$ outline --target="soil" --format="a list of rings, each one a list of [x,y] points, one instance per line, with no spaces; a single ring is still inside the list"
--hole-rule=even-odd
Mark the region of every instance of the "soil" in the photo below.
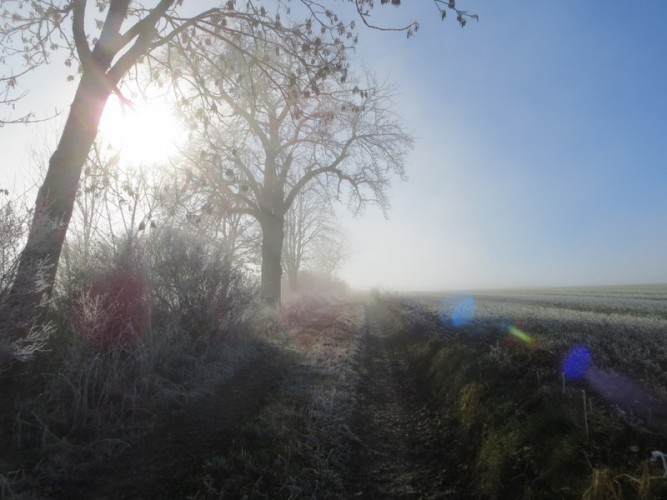
[[[461,448],[442,412],[435,411],[434,400],[417,380],[414,368],[408,365],[402,334],[398,333],[388,317],[389,310],[381,304],[373,303],[366,306],[367,332],[364,379],[362,384],[360,407],[354,430],[360,438],[360,450],[356,465],[357,471],[350,484],[350,494],[365,498],[421,498],[425,499],[448,498],[468,498],[467,467],[461,463]]]

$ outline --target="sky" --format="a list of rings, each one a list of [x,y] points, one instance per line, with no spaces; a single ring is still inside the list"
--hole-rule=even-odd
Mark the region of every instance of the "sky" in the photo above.
[[[391,208],[388,218],[371,206],[357,219],[340,209],[339,218],[347,237],[347,256],[339,275],[354,288],[378,288],[388,290],[436,290],[617,284],[667,283],[667,58],[663,57],[667,41],[667,1],[644,0],[634,3],[567,0],[551,1],[518,0],[511,2],[460,0],[456,4],[480,16],[462,30],[452,18],[442,22],[430,1],[404,2],[400,8],[376,5],[376,22],[385,25],[418,18],[422,27],[412,40],[403,34],[360,29],[355,61],[396,86],[395,108],[417,141],[407,163],[409,181],[395,180],[390,190]],[[53,132],[53,124],[28,127],[8,126],[0,130],[0,187],[36,177],[29,147]],[[29,103],[33,111],[63,109],[71,99],[75,86],[66,82],[66,68],[56,60],[30,81]]]
[[[663,57],[667,41],[667,1],[641,1],[633,11],[621,2],[535,1],[500,2],[460,1],[456,3],[481,16],[461,30],[452,20],[443,22],[428,13],[429,2],[416,2],[407,12],[421,21],[421,29],[412,40],[390,33],[361,33],[358,57],[379,74],[387,74],[400,91],[395,105],[417,142],[408,162],[408,183],[395,182],[391,191],[392,208],[386,221],[379,210],[368,209],[361,219],[346,218],[349,255],[341,274],[353,287],[398,290],[432,290],[651,283],[667,283],[667,58]]]

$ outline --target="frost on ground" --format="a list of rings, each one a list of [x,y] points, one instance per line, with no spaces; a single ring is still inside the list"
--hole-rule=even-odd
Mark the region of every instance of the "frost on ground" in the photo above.
[[[478,496],[505,498],[663,498],[667,488],[658,463],[651,461],[652,452],[667,447],[667,404],[664,365],[667,343],[664,336],[667,288],[655,286],[643,293],[637,286],[625,289],[545,290],[441,296],[389,297],[383,298],[401,317],[412,345],[406,350],[425,385],[432,391],[441,411],[465,440],[469,453],[460,455],[470,468]],[[590,361],[579,377],[567,377],[564,370],[574,347],[583,350]],[[465,322],[455,322],[451,304],[459,300],[475,301]]]
[[[359,378],[359,363],[364,327],[363,306],[347,299],[324,296],[287,304],[282,315],[285,332],[278,344],[284,355],[284,377],[268,403],[245,425],[239,438],[231,450],[208,461],[199,473],[201,483],[198,494],[202,497],[298,498],[302,497],[339,498],[346,496],[346,470],[358,438],[350,428],[349,423],[356,409]]]
[[[476,337],[492,336],[505,333],[508,326],[513,325],[535,338],[541,349],[561,357],[576,344],[586,346],[592,353],[597,367],[634,375],[667,395],[667,375],[663,361],[667,356],[667,286],[642,286],[526,290],[469,294],[476,302],[475,314],[469,325],[456,333]],[[448,295],[424,294],[413,298],[413,309],[423,307],[432,314],[440,314],[443,300]],[[429,314],[420,310],[419,315]]]
[[[436,299],[409,300],[394,296],[358,297],[310,294],[277,310],[264,310],[253,319],[253,346],[231,372],[197,393],[189,391],[176,411],[166,411],[134,439],[96,441],[98,460],[59,480],[42,482],[35,487],[36,496],[50,498],[94,497],[121,498],[583,498],[658,498],[667,491],[659,465],[649,460],[653,451],[667,449],[667,440],[650,420],[641,422],[594,390],[586,380],[563,380],[563,360],[572,343],[590,348],[599,382],[615,384],[617,395],[635,387],[619,378],[641,385],[659,372],[640,356],[651,342],[661,343],[652,323],[663,321],[659,315],[650,317],[616,311],[595,311],[584,300],[578,309],[567,296],[568,307],[556,307],[553,295],[540,302],[537,294],[529,299],[478,297],[470,322],[456,329],[444,321]],[[11,496],[30,481],[13,473],[0,477],[0,495]],[[640,324],[634,354],[629,353],[627,330]],[[636,364],[643,368],[644,379],[622,368]],[[508,324],[528,337],[509,337]]]

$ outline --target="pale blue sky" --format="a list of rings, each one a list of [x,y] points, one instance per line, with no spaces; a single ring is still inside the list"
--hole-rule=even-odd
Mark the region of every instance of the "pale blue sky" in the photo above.
[[[389,73],[401,92],[396,104],[418,141],[409,163],[410,182],[393,184],[391,218],[387,221],[374,209],[349,225],[351,257],[343,270],[344,279],[358,287],[378,286],[391,289],[434,289],[667,282],[667,57],[663,56],[667,45],[667,2],[645,1],[634,3],[635,11],[620,2],[526,1],[510,2],[456,2],[479,14],[481,19],[462,30],[451,20],[444,23],[422,16],[422,29],[412,41],[386,33],[362,33],[359,51],[367,66],[382,74]],[[429,7],[429,2],[417,2],[412,16]]]
[[[667,1],[641,0],[633,3],[571,0],[518,0],[511,2],[458,0],[458,5],[480,15],[480,21],[461,30],[452,18],[442,23],[428,0],[408,2],[401,9],[378,5],[378,22],[418,17],[423,27],[414,39],[406,40],[404,34],[372,32],[361,28],[358,56],[369,69],[397,85],[396,107],[417,142],[408,164],[409,182],[395,182],[391,192],[392,210],[387,221],[377,209],[369,208],[360,220],[341,215],[347,228],[349,257],[341,276],[353,286],[427,290],[497,287],[667,282],[667,57],[663,56],[667,45]],[[0,129],[0,184],[31,171],[26,145],[36,131],[21,127]],[[75,85],[66,83],[62,65],[53,65],[32,81],[31,108],[49,110],[69,104]]]

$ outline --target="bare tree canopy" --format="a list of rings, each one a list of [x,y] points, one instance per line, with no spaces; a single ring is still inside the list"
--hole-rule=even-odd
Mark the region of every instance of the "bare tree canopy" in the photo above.
[[[262,228],[262,291],[265,302],[277,303],[280,297],[281,263],[285,215],[297,197],[309,185],[316,185],[318,194],[328,200],[346,197],[352,209],[358,211],[371,202],[384,209],[388,207],[386,193],[392,176],[405,177],[405,158],[413,139],[402,130],[400,118],[391,111],[392,104],[390,90],[369,77],[359,81],[348,70],[345,60],[345,46],[341,43],[322,48],[317,40],[297,51],[279,38],[264,33],[237,41],[236,47],[213,45],[204,53],[167,54],[168,67],[178,70],[174,83],[184,107],[184,115],[189,116],[196,149],[190,156],[191,167],[199,173],[201,182],[214,187],[220,195],[234,201],[239,210],[255,218]],[[313,76],[307,75],[311,58],[321,61],[320,72]],[[254,33],[250,25],[241,31]]]
[[[84,66],[94,61],[99,63],[103,52],[113,55],[112,60],[126,51],[131,52],[125,58],[118,57],[108,77],[108,83],[114,91],[118,91],[116,85],[136,59],[148,54],[155,48],[188,34],[196,37],[203,34],[218,37],[224,30],[224,22],[234,19],[243,19],[268,24],[275,30],[281,15],[288,16],[292,9],[302,9],[311,24],[325,31],[334,31],[343,36],[354,29],[354,21],[345,23],[331,10],[312,0],[265,2],[238,2],[234,1],[196,2],[209,5],[193,13],[190,4],[181,0],[157,0],[151,1],[115,0],[3,0],[0,4],[0,96],[0,103],[10,111],[0,114],[0,125],[44,119],[30,112],[14,117],[15,104],[29,93],[21,84],[23,77],[41,66],[52,62],[55,54],[63,54],[69,80],[74,80],[78,62],[78,73],[83,73]],[[372,18],[373,0],[347,0],[354,4],[359,17],[365,25],[375,29],[406,32],[411,37],[419,28],[418,21],[410,21],[401,26],[390,27],[374,24]],[[478,17],[458,8],[455,0],[432,0],[442,19],[446,18],[448,12],[454,14],[461,26]],[[400,5],[400,0],[381,0],[381,4]],[[106,23],[112,13],[115,23]],[[190,14],[183,14],[188,7]],[[128,28],[121,33],[121,27]]]

